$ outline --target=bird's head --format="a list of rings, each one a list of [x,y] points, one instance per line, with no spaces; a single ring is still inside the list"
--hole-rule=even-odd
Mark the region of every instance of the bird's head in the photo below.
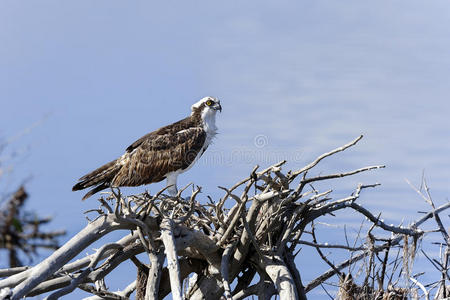
[[[204,116],[207,115],[214,115],[218,111],[222,112],[222,108],[219,99],[212,97],[207,96],[203,98],[199,101],[191,106],[192,114],[199,113]]]

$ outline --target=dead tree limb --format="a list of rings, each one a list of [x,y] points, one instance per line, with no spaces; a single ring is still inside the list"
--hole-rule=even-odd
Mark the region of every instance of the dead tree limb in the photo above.
[[[311,186],[316,182],[346,177],[383,168],[383,165],[359,168],[352,171],[311,176],[315,166],[324,159],[354,146],[363,137],[361,136],[347,144],[321,155],[303,168],[286,172],[282,170],[285,160],[261,170],[256,166],[248,176],[229,188],[223,187],[224,195],[216,201],[209,198],[201,203],[196,198],[201,189],[194,189],[188,198],[182,196],[189,185],[173,197],[165,195],[163,190],[153,195],[146,193],[124,197],[118,189],[112,190],[106,197],[99,199],[100,207],[90,211],[96,217],[78,234],[36,266],[19,269],[0,270],[5,278],[0,281],[0,294],[6,299],[15,299],[52,292],[50,299],[69,293],[77,287],[92,294],[91,300],[103,297],[114,299],[126,299],[135,290],[137,299],[161,299],[172,293],[173,299],[241,299],[253,295],[268,299],[276,293],[281,299],[306,299],[308,292],[324,283],[337,274],[342,277],[344,268],[370,257],[372,262],[378,261],[388,263],[388,257],[378,259],[378,252],[404,246],[405,236],[414,240],[408,247],[415,248],[415,241],[427,233],[419,227],[428,219],[436,219],[439,229],[444,233],[438,221],[440,212],[450,208],[450,202],[436,208],[433,203],[432,210],[410,225],[400,226],[386,224],[378,213],[374,213],[365,208],[361,198],[368,189],[376,187],[380,184],[359,184],[343,198],[333,199],[332,190],[318,191]],[[360,240],[351,247],[349,242],[337,243],[320,243],[315,240],[312,224],[326,216],[345,209],[367,219],[370,228],[366,242]],[[336,264],[327,259],[333,267],[306,285],[302,282],[302,266],[296,263],[295,258],[300,246],[320,249],[324,248],[351,252],[351,258]],[[130,287],[120,292],[111,292],[103,285],[94,284],[108,279],[108,274],[119,265],[131,261],[138,267],[137,278],[129,278]],[[89,250],[91,243],[116,230],[126,230],[127,234],[117,242],[104,247],[89,256],[72,261],[79,254]],[[378,275],[386,276],[387,269],[371,267],[366,281],[375,282]],[[393,287],[390,279],[385,293],[403,293]],[[135,256],[141,253],[147,253],[146,262],[139,262]],[[371,231],[377,231],[392,236],[388,238],[379,238]],[[189,288],[183,291],[181,281],[189,279]],[[372,295],[380,291],[365,290]],[[379,279],[382,287],[385,279]],[[164,266],[165,258],[169,263]]]
[[[161,238],[163,242],[167,259],[169,273],[171,286],[172,294],[173,299],[178,300],[182,300],[182,290],[180,278],[180,269],[178,261],[173,233],[173,219],[165,217],[162,221],[160,226],[161,228]]]

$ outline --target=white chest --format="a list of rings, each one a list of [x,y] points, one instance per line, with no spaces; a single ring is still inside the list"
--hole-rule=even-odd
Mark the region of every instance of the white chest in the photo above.
[[[213,110],[207,110],[202,113],[202,115],[203,127],[206,133],[206,139],[205,144],[203,148],[206,149],[210,144],[212,140],[215,136],[217,133],[217,128],[215,123],[216,119],[216,112]]]
[[[202,113],[203,129],[204,129],[206,133],[206,137],[205,142],[202,148],[198,153],[195,158],[189,166],[185,169],[179,172],[184,172],[190,169],[198,160],[211,143],[213,139],[217,133],[217,128],[215,124],[215,111],[208,111]]]

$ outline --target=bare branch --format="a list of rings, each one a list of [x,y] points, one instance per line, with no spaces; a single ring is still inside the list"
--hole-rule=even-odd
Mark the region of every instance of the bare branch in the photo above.
[[[160,225],[161,229],[161,238],[164,244],[166,257],[167,257],[169,274],[170,274],[170,279],[172,294],[173,299],[178,300],[183,300],[182,291],[180,277],[180,268],[178,262],[175,245],[173,234],[173,219],[165,217]]]
[[[341,152],[350,147],[354,145],[358,142],[363,138],[363,135],[360,135],[359,137],[345,145],[337,148],[329,152],[323,154],[318,157],[318,158],[308,165],[297,171],[293,172],[289,178],[290,182],[295,179],[298,175],[307,171],[311,169],[317,165],[321,160],[332,155],[336,153]]]
[[[5,277],[20,273],[29,269],[28,265],[23,267],[19,267],[3,269],[0,269],[0,277]]]
[[[228,267],[230,259],[230,255],[232,251],[235,246],[235,244],[229,244],[225,250],[222,256],[221,267],[221,274],[222,276],[225,293],[225,298],[228,300],[232,300],[231,291],[229,281],[229,274]]]
[[[282,299],[298,299],[297,290],[296,290],[294,281],[287,267],[279,256],[273,256],[271,257],[267,256],[263,256],[261,266],[266,272],[275,285],[281,300]]]
[[[345,284],[368,297],[380,299],[389,295],[408,295],[396,284],[403,285],[393,273],[413,261],[418,239],[429,232],[418,227],[427,220],[434,218],[445,241],[448,236],[439,214],[450,207],[450,202],[436,208],[425,181],[425,193],[420,192],[433,209],[409,226],[387,224],[363,205],[359,199],[363,191],[380,184],[359,185],[345,197],[335,200],[331,190],[321,191],[312,186],[313,182],[356,175],[363,172],[383,168],[382,164],[332,174],[307,177],[308,173],[323,159],[355,145],[362,136],[347,144],[321,155],[309,164],[295,172],[282,170],[283,161],[257,173],[257,165],[248,176],[231,187],[219,187],[226,193],[218,202],[208,195],[206,201],[196,201],[201,189],[190,184],[173,196],[164,195],[164,189],[153,195],[148,192],[126,197],[116,187],[99,199],[101,206],[90,211],[97,217],[78,234],[38,265],[28,268],[0,270],[0,275],[9,276],[0,281],[0,293],[18,299],[53,291],[49,298],[54,299],[71,292],[78,287],[94,295],[88,299],[125,299],[136,289],[136,299],[162,299],[171,293],[173,299],[241,299],[253,295],[266,299],[276,294],[282,299],[306,299],[306,293],[316,287],[328,284],[327,280],[337,274],[343,274],[343,268],[349,267],[349,273],[361,274],[364,280],[362,288],[350,279]],[[345,224],[343,242],[319,243],[316,238],[315,219],[347,209],[370,223],[361,222],[354,244],[349,241]],[[294,260],[302,245],[316,248],[319,258],[332,267],[304,287],[301,278],[302,266]],[[121,292],[110,292],[104,283],[109,273],[122,263],[129,260],[135,263],[138,275],[136,280]],[[88,251],[93,242],[115,230],[133,231],[116,243],[105,245],[93,254],[74,261],[70,261],[84,251]],[[446,247],[440,261],[432,257],[428,257],[441,274],[441,291],[448,279],[447,271],[449,251]],[[350,258],[337,264],[322,249],[341,249],[350,252]],[[192,194],[184,199],[181,193],[192,185]],[[364,226],[370,227],[365,243],[361,234],[366,231]],[[297,176],[301,176],[299,184],[292,188],[292,182]],[[183,293],[182,282],[189,279],[189,286]],[[136,255],[144,252],[148,257],[136,259]],[[340,226],[330,225],[330,229],[339,230]],[[252,285],[257,273],[260,281]],[[312,241],[304,236],[312,235]],[[340,278],[351,278],[350,274]],[[447,246],[448,241],[439,244]],[[169,263],[164,267],[165,258]]]
[[[423,284],[422,284],[417,280],[412,277],[410,277],[410,280],[420,288],[423,292],[426,300],[429,300],[429,294],[427,290],[424,286]]]

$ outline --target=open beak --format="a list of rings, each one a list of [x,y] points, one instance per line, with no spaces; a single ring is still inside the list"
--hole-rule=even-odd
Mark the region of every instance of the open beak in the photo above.
[[[219,111],[222,112],[222,108],[220,103],[216,103],[213,107],[214,109]]]

